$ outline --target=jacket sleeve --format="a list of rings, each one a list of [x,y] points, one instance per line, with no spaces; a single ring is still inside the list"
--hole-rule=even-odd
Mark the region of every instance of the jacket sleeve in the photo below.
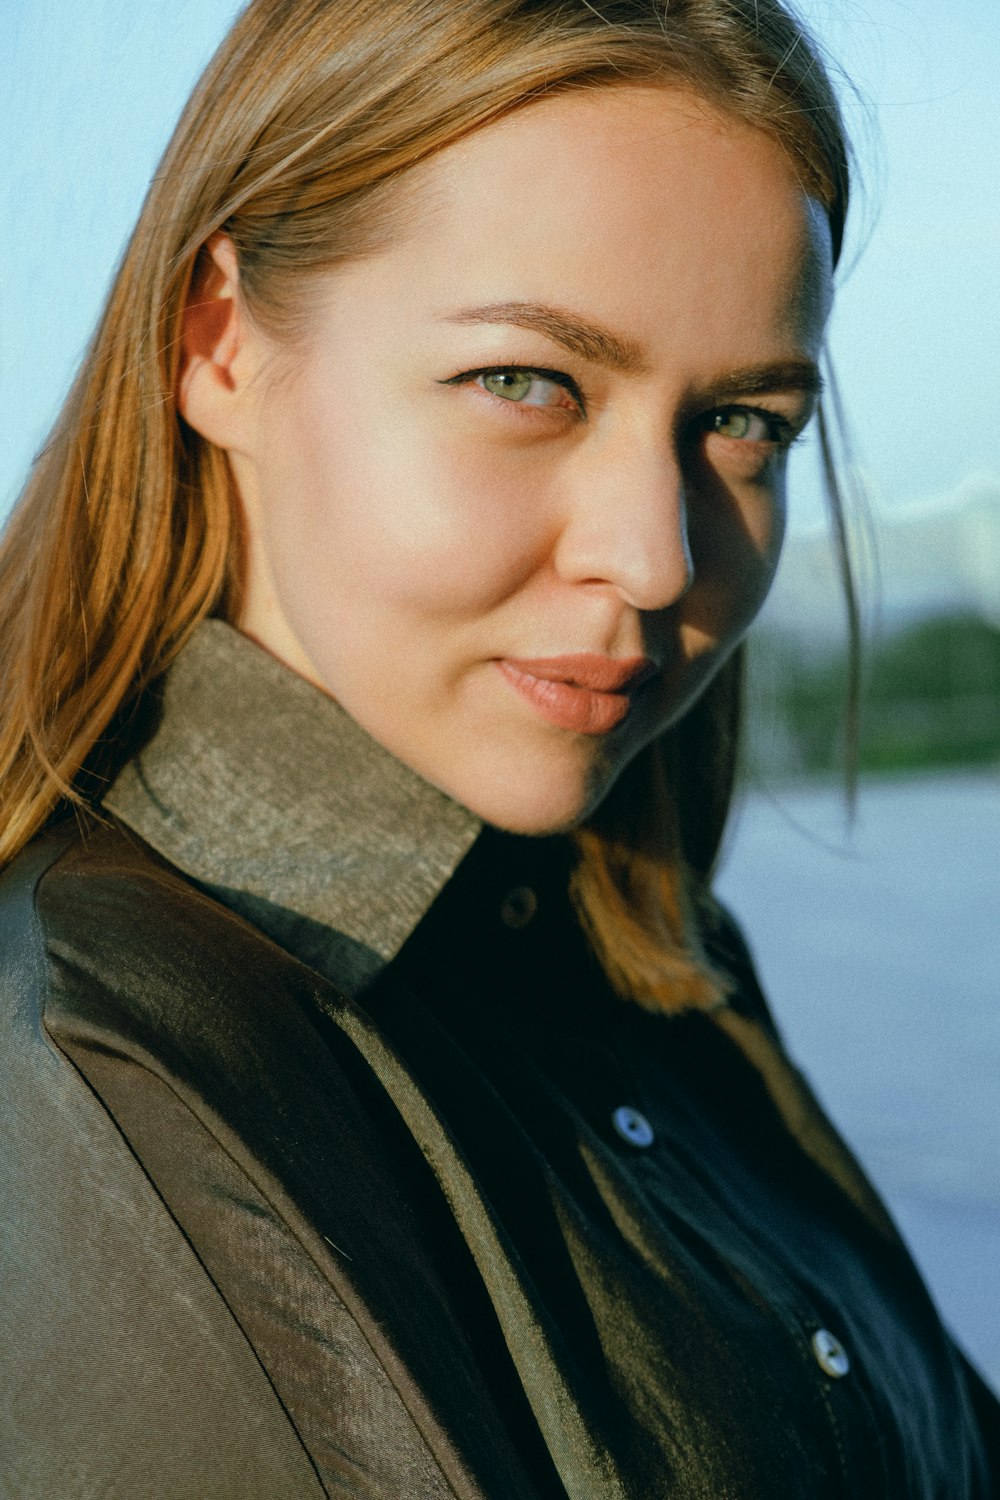
[[[51,847],[20,861],[4,878],[0,912],[0,1123],[4,1144],[0,1159],[0,1283],[3,1289],[3,1337],[0,1341],[0,1495],[32,1500],[144,1497],[183,1500],[233,1496],[303,1497],[325,1493],[256,1356],[106,1110],[68,1060],[50,1043],[42,1024],[48,977],[46,945],[35,915],[34,888],[52,854]]]

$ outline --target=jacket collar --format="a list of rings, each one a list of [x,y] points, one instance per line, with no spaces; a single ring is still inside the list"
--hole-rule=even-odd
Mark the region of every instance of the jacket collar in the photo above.
[[[151,740],[125,767],[104,799],[104,807],[199,885],[353,995],[361,993],[396,954],[463,859],[483,826],[475,816],[410,770],[371,738],[338,704],[230,626],[212,618],[199,626],[164,678],[160,722]]]

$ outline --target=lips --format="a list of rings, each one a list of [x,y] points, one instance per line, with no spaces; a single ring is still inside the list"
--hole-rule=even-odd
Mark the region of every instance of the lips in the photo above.
[[[656,664],[643,657],[615,659],[592,653],[579,653],[557,657],[524,659],[506,658],[497,659],[497,666],[509,684],[545,718],[558,727],[578,733],[600,735],[617,727],[630,712],[634,693],[656,673]]]

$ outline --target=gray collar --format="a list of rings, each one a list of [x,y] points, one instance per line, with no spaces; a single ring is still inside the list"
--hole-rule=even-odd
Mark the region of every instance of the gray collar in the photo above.
[[[360,993],[392,959],[445,885],[481,830],[481,822],[378,745],[332,700],[223,621],[207,619],[198,628],[166,675],[161,720],[150,742],[126,766],[104,799],[104,807],[214,896],[353,995]]]

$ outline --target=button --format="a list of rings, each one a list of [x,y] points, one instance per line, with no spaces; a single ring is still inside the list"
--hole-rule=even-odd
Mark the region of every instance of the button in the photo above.
[[[846,1351],[838,1339],[828,1329],[820,1329],[812,1335],[812,1348],[816,1359],[822,1370],[833,1378],[841,1378],[850,1372],[850,1361]]]
[[[505,897],[500,908],[501,919],[509,928],[517,930],[528,925],[536,913],[538,904],[535,892],[528,886],[514,887]]]
[[[620,1106],[612,1113],[612,1123],[617,1134],[630,1145],[641,1148],[647,1147],[653,1144],[655,1138],[653,1130],[647,1118],[637,1110],[628,1106]]]

